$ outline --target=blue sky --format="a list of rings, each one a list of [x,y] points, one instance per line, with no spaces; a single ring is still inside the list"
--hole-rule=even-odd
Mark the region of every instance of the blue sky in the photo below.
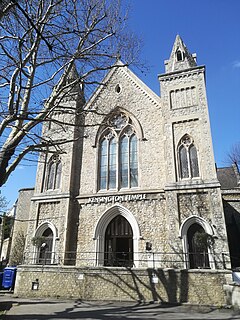
[[[155,93],[159,94],[159,86],[157,75],[164,72],[164,61],[169,57],[176,34],[180,35],[191,53],[197,52],[197,61],[199,65],[206,65],[206,78],[208,101],[215,158],[218,167],[226,166],[226,155],[233,144],[240,141],[240,128],[239,124],[240,114],[240,20],[239,16],[240,10],[240,0],[210,0],[192,1],[186,0],[182,1],[176,0],[129,0],[131,7],[130,19],[129,23],[132,30],[142,38],[143,44],[141,56],[143,61],[147,61],[150,68],[148,74],[136,73]],[[17,198],[19,189],[34,186],[35,176],[35,166],[31,165],[27,167],[20,165],[11,176],[6,185],[2,187],[1,192],[12,204]]]

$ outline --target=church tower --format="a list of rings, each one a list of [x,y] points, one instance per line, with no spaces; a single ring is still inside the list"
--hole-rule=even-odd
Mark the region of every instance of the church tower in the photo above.
[[[165,73],[159,76],[161,89],[162,109],[165,116],[166,152],[167,166],[166,170],[167,176],[167,186],[186,184],[213,183],[218,184],[217,180],[213,152],[207,102],[205,80],[205,67],[196,65],[196,54],[190,54],[179,35],[176,38],[169,60],[165,61]]]
[[[162,109],[165,120],[164,130],[165,134],[165,161],[166,183],[165,187],[169,226],[169,244],[175,251],[182,247],[184,252],[188,252],[189,247],[193,246],[195,232],[201,233],[203,230],[214,239],[216,251],[221,252],[222,250],[228,252],[223,210],[219,183],[217,179],[213,152],[205,82],[205,66],[197,66],[196,54],[191,54],[181,38],[177,34],[169,60],[165,60],[165,73],[158,76],[161,88]],[[186,267],[190,267],[194,262],[190,261]],[[176,238],[177,229],[180,240]],[[192,247],[193,251],[198,249]]]
[[[42,141],[48,141],[48,145],[45,152],[40,153],[37,170],[35,189],[32,199],[31,211],[26,250],[29,255],[29,263],[52,264],[59,262],[67,264],[69,258],[65,254],[66,251],[76,251],[76,238],[77,230],[78,210],[75,198],[78,194],[79,190],[81,165],[84,120],[82,116],[84,101],[83,87],[76,85],[63,91],[61,95],[43,125],[42,132]],[[69,73],[64,85],[70,84],[79,78],[75,66],[73,66]],[[72,264],[75,258],[71,257]]]

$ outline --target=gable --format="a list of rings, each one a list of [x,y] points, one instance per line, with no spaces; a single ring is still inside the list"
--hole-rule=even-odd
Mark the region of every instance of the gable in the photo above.
[[[103,80],[103,84],[99,86],[85,106],[85,110],[93,110],[108,106],[109,112],[114,109],[118,107],[122,107],[127,104],[129,105],[131,103],[135,104],[140,101],[142,101],[149,106],[149,105],[159,107],[161,103],[161,98],[157,95],[147,86],[128,68],[121,63],[110,71]]]

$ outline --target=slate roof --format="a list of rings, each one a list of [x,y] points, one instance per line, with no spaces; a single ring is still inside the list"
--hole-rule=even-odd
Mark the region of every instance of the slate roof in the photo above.
[[[231,167],[217,168],[217,176],[220,183],[222,189],[233,189],[239,187],[240,187],[240,180],[238,168],[236,164],[233,164]]]

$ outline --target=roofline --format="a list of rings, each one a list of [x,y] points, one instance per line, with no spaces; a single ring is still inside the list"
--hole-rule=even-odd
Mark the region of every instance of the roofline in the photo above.
[[[22,188],[18,190],[18,192],[23,191],[27,191],[34,190],[34,187],[30,187],[32,188]]]
[[[87,101],[85,105],[85,107],[86,111],[93,102],[94,104],[94,101],[104,87],[113,75],[119,68],[125,72],[128,75],[133,78],[133,81],[137,84],[143,87],[143,88],[154,101],[155,103],[159,104],[161,101],[161,97],[159,96],[152,90],[132,71],[130,69],[127,65],[124,64],[119,60],[116,64],[106,75],[101,82],[103,83],[99,85],[99,86],[94,92],[88,101]]]

